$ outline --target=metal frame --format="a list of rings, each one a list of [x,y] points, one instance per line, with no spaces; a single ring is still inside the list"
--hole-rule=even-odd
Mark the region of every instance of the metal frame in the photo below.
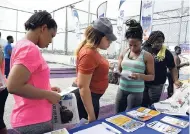
[[[184,32],[185,32],[185,40],[182,42],[187,43],[187,38],[188,30],[190,19],[185,20],[182,20],[182,18],[187,17],[189,17],[189,12],[187,12],[189,8],[190,7],[183,7],[183,6],[180,8],[171,10],[164,11],[158,12],[154,12],[153,22],[153,26],[164,25],[170,24],[169,25],[169,26],[174,23],[179,23],[179,25],[182,25],[182,22],[186,22],[185,26],[186,28]],[[68,22],[67,18],[68,14],[67,13],[68,7],[71,8],[71,7],[76,10],[79,11],[90,14],[89,15],[91,19],[93,15],[96,16],[96,15],[97,14],[93,13],[79,9],[74,7],[74,5],[78,3],[83,2],[83,0],[78,0],[80,1],[70,4],[67,5],[54,10],[51,12],[49,13],[52,13],[53,19],[55,16],[55,12],[56,12],[65,8],[66,8],[66,17],[65,22],[66,26],[67,26]],[[15,30],[5,29],[0,28],[1,31],[6,31],[15,32],[16,34],[16,41],[17,39],[17,34],[20,33],[26,33],[23,31],[18,31],[18,19],[19,12],[23,12],[33,14],[33,12],[26,11],[18,9],[11,8],[2,6],[0,6],[0,8],[2,8],[10,10],[14,10],[16,13],[16,28]],[[65,49],[65,54],[67,54],[68,44],[67,46],[68,42],[67,38],[68,36],[68,32],[73,32],[74,34],[74,30],[68,30],[68,27],[65,27],[65,29],[61,32],[60,32],[56,34],[65,33],[65,43],[64,41]],[[138,16],[129,16],[126,18],[136,18],[136,19],[140,18],[140,15],[136,15]],[[115,23],[117,20],[112,18],[108,18],[112,21],[114,21],[114,23],[113,25],[117,25]],[[181,8],[184,9],[184,12],[180,12],[182,13],[180,15],[179,12]],[[50,49],[54,50],[54,42],[52,42],[52,48]],[[179,34],[179,39],[178,43],[180,43],[180,36]],[[181,29],[180,31],[176,31],[180,34]],[[168,22],[165,21],[168,20],[172,20]],[[172,42],[166,42],[169,43],[174,43]],[[81,29],[85,29],[84,27]],[[178,20],[181,19],[181,21]],[[167,33],[169,33],[168,31]],[[176,41],[175,43],[177,43]],[[188,42],[189,44],[189,41]]]
[[[18,9],[10,8],[11,7],[0,6],[0,8],[4,8],[14,10],[24,12],[33,14],[33,12],[26,11]]]
[[[17,42],[17,33],[26,33],[23,31],[18,31],[18,16],[19,12],[21,12],[33,14],[32,12],[22,10],[18,9],[16,9],[8,7],[0,6],[0,8],[11,10],[14,10],[16,13],[16,29],[15,30],[5,29],[0,28],[1,31],[4,31],[15,32],[16,36],[16,39],[15,39]]]

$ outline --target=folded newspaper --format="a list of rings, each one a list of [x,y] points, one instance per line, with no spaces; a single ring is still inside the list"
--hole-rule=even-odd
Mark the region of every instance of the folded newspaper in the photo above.
[[[190,89],[190,84],[183,84],[180,88],[176,89],[176,90],[172,97],[170,97],[170,98],[163,101],[157,102],[159,103],[154,103],[154,106],[156,110],[166,114],[172,115],[187,116],[187,113],[190,107],[190,94],[189,87]]]
[[[79,117],[77,103],[76,98],[74,94],[75,93],[66,92],[62,92],[60,93],[62,97],[59,103],[55,105],[53,105],[53,123],[55,126],[59,126],[61,128],[65,127],[69,125],[74,125],[80,122]],[[74,88],[72,89],[71,87],[71,90],[74,90]]]

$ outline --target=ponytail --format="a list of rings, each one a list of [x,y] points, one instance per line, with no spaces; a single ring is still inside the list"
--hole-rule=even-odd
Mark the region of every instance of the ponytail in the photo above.
[[[76,48],[75,55],[77,56],[82,47],[87,43],[87,40],[86,39],[82,41],[77,49]]]

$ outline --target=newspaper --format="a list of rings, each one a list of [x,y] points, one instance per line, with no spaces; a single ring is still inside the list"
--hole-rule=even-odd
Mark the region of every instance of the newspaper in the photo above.
[[[176,89],[176,91],[173,95],[173,96],[168,99],[167,99],[163,101],[157,102],[159,103],[154,103],[154,106],[156,110],[166,114],[172,115],[187,116],[187,114],[186,114],[188,111],[190,107],[190,91],[189,93],[190,84],[183,84],[180,88]]]
[[[2,74],[0,70],[0,92],[4,90],[6,87],[6,83],[5,85],[6,81],[5,83],[5,78]]]
[[[62,96],[62,98],[58,104],[53,105],[53,123],[55,126],[64,127],[68,126],[69,125],[74,125],[80,122],[79,117],[77,103],[76,98],[74,94],[75,93],[60,93]]]

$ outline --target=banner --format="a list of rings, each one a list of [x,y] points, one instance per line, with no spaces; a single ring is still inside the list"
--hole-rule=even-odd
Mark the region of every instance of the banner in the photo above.
[[[72,10],[72,14],[74,21],[75,27],[75,31],[78,42],[78,44],[81,40],[81,38],[80,25],[79,16],[77,10],[73,9]]]
[[[185,54],[190,54],[190,44],[187,44],[183,43],[185,44],[180,44],[181,50],[182,53]]]
[[[119,8],[120,10],[121,5],[126,1],[124,0],[120,0]]]
[[[107,1],[104,2],[98,6],[97,11],[97,18],[99,18],[106,17],[107,5]]]
[[[141,9],[141,25],[143,29],[143,40],[147,40],[150,34],[152,29],[153,13],[153,9],[154,1],[150,0],[142,0]]]
[[[116,42],[121,45],[114,45],[117,47],[116,49],[118,52],[120,48],[121,50],[122,45],[122,41],[123,37],[122,39],[123,35],[123,28],[124,14],[124,8],[121,8],[123,4],[125,1],[126,0],[120,0],[119,9],[117,20],[117,38],[118,40]]]

